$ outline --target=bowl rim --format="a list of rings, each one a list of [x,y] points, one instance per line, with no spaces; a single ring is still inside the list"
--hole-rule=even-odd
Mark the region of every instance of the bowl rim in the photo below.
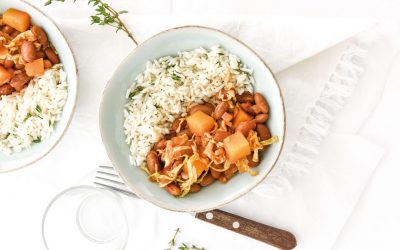
[[[55,142],[52,143],[50,149],[46,150],[34,157],[35,159],[11,169],[3,170],[0,169],[0,173],[6,173],[15,171],[26,167],[35,163],[43,158],[53,150],[57,144],[61,141],[70,125],[70,124],[75,113],[78,92],[79,91],[75,91],[75,95],[73,97],[73,106],[71,111],[71,115],[68,118],[68,120],[60,135]],[[55,22],[46,14],[41,10],[37,7],[30,3],[26,0],[17,0],[21,3],[26,5],[35,10],[45,17],[50,23],[52,23],[65,41],[67,45],[69,51],[72,56],[72,61],[75,69],[76,77],[72,80],[76,82],[76,89],[78,90],[79,84],[78,80],[79,76],[79,73],[76,61],[76,57],[66,37]]]
[[[140,43],[119,63],[114,72],[103,89],[99,110],[99,125],[101,138],[107,154],[113,166],[112,166],[121,178],[130,191],[142,199],[161,208],[176,212],[187,212],[191,213],[204,212],[220,208],[243,196],[248,193],[261,183],[270,173],[275,166],[282,152],[285,143],[286,135],[286,111],[281,88],[277,80],[275,75],[264,59],[260,56],[251,48],[246,44],[237,38],[219,29],[211,27],[199,25],[185,25],[181,26],[166,29],[151,36],[141,43]],[[111,80],[114,76],[116,70],[127,61],[129,57],[136,53],[138,49],[152,40],[156,37],[175,30],[187,29],[190,28],[196,28],[208,30],[215,32],[234,40],[242,45],[257,57],[271,74],[278,89],[283,112],[283,128],[282,143],[271,167],[260,180],[247,188],[243,191],[227,201],[221,202],[214,206],[209,208],[197,209],[177,209],[165,206],[155,200],[150,200],[135,189],[134,185],[127,181],[127,178],[123,175],[118,166],[113,158],[108,145],[105,142],[105,133],[102,124],[102,113],[101,111],[104,104],[104,97],[106,92],[111,85]]]

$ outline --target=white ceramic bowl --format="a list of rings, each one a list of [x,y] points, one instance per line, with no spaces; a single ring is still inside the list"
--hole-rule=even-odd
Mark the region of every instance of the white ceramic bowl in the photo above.
[[[53,132],[50,137],[40,143],[34,144],[29,148],[17,153],[10,155],[6,155],[0,152],[0,172],[5,172],[22,168],[40,159],[50,152],[63,136],[71,120],[75,106],[77,94],[77,68],[73,54],[65,38],[53,21],[42,12],[27,2],[19,0],[0,0],[0,12],[2,13],[9,8],[15,8],[27,12],[31,17],[32,23],[39,25],[45,30],[50,40],[59,53],[60,60],[64,65],[64,69],[67,73],[68,91],[68,96],[62,113],[61,120],[56,123]]]
[[[131,52],[119,66],[105,88],[100,109],[100,127],[102,138],[108,154],[115,168],[129,188],[140,197],[161,207],[169,210],[190,212],[210,210],[221,206],[247,193],[266,177],[278,159],[283,145],[285,134],[285,111],[280,89],[273,75],[265,63],[257,54],[244,44],[236,39],[220,31],[210,28],[195,26],[186,26],[172,29],[159,33],[143,43]],[[178,51],[191,50],[200,47],[208,48],[216,43],[237,56],[248,66],[254,70],[254,76],[256,83],[255,90],[264,94],[270,105],[270,117],[268,123],[271,133],[279,137],[279,142],[270,146],[264,153],[260,164],[257,168],[259,174],[253,177],[247,174],[238,174],[226,184],[215,183],[197,193],[191,194],[183,198],[176,198],[170,195],[156,184],[148,181],[146,173],[139,168],[129,163],[129,147],[125,142],[125,138],[123,126],[124,118],[123,112],[126,101],[125,96],[127,90],[138,74],[144,70],[146,61],[168,55],[176,55]]]

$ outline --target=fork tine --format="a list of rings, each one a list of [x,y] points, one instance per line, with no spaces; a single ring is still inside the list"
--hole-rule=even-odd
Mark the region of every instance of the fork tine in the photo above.
[[[99,170],[98,169],[97,173],[110,176],[115,177],[121,178],[116,174],[107,172],[106,172]]]
[[[114,168],[110,166],[100,165],[99,164],[99,168],[111,169],[114,170]]]
[[[102,165],[104,166],[99,166],[99,170],[96,171],[96,175],[95,177],[94,184],[103,187],[111,189],[137,198],[137,196],[129,190],[127,189],[126,185],[122,181],[120,177],[114,172],[114,168],[112,167],[106,166]]]
[[[120,192],[121,192],[127,195],[131,196],[135,198],[138,198],[135,194],[130,191],[119,188],[112,186],[102,183],[96,182],[95,180],[94,184],[107,188]]]
[[[120,185],[125,186],[125,184],[123,182],[111,179],[110,179],[103,177],[99,176],[95,176],[96,179],[98,179],[108,182],[112,182],[112,183]]]

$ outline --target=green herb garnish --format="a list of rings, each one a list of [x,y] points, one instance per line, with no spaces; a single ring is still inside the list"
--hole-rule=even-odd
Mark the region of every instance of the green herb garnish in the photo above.
[[[184,83],[181,78],[182,77],[176,74],[174,72],[171,77],[172,79],[178,82],[181,87]]]
[[[175,233],[172,239],[168,242],[169,244],[169,248],[165,249],[168,250],[172,250],[172,249],[175,245],[175,240],[177,235],[180,231],[180,230],[178,227],[175,231]]]
[[[177,249],[180,250],[205,250],[204,248],[200,248],[194,245],[191,246],[191,247],[185,244],[186,243],[181,243],[183,244]]]
[[[174,80],[179,81],[181,81],[181,77],[178,75],[177,75],[174,73],[171,78]]]
[[[32,116],[30,113],[28,113],[23,121],[25,122],[26,121]]]
[[[133,36],[126,26],[120,18],[120,14],[121,15],[129,12],[125,10],[118,11],[113,8],[108,4],[101,0],[87,0],[88,5],[92,5],[95,9],[95,15],[91,16],[91,25],[96,24],[102,26],[110,26],[115,28],[117,32],[121,30],[126,33],[131,40],[138,46],[138,43]],[[54,2],[65,2],[65,0],[47,0],[44,5],[46,6],[51,4]],[[74,3],[77,0],[73,0]]]
[[[190,246],[184,243],[182,243],[178,248],[178,250],[205,250],[205,248],[200,248],[194,245]],[[172,250],[173,248],[176,244],[176,240],[177,234],[181,231],[179,230],[181,229],[177,228],[173,237],[168,243],[170,247],[164,250]]]
[[[134,96],[141,92],[144,88],[143,86],[137,86],[129,95],[129,99],[130,99],[132,100]]]
[[[37,105],[35,109],[36,109],[37,112],[41,113],[42,111],[41,107],[38,105]]]
[[[41,137],[39,137],[34,140],[32,141],[35,143],[40,143],[41,141]]]

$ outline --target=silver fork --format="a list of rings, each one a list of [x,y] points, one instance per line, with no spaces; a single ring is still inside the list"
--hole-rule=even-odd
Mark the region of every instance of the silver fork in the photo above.
[[[199,212],[194,214],[195,218],[199,219],[224,228],[235,232],[252,238],[285,250],[293,249],[297,245],[295,236],[287,231],[253,221],[221,210],[216,209],[206,212]],[[106,188],[108,188],[135,198],[140,198],[129,190],[115,171],[113,167],[107,166],[100,166],[96,173],[94,184]]]

